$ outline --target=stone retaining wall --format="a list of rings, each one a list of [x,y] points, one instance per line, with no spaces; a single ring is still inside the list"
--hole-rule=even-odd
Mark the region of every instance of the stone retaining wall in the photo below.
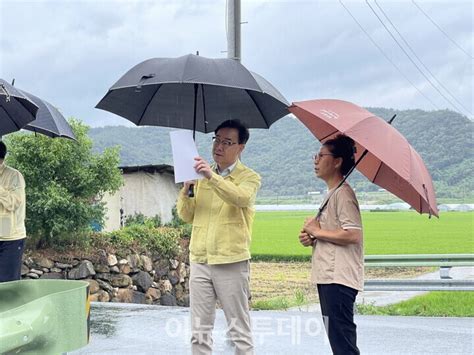
[[[31,254],[24,257],[22,268],[22,279],[62,279],[81,280],[89,282],[90,286],[91,301],[108,302],[119,302],[189,307],[189,262],[186,257],[178,257],[171,259],[160,258],[159,256],[132,254],[122,258],[115,254],[101,250],[96,257],[69,257],[66,262],[63,257],[55,257]]]

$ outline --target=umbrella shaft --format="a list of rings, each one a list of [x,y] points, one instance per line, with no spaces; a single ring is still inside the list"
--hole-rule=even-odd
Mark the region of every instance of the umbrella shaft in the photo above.
[[[197,100],[198,84],[194,84],[194,102],[193,119],[193,140],[195,140],[196,125],[197,105]]]

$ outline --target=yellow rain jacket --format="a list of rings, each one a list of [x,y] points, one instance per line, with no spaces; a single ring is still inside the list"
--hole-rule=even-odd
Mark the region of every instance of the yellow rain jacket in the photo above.
[[[255,172],[238,161],[236,166],[228,176],[222,177],[213,171],[211,179],[204,178],[198,181],[195,187],[195,197],[189,198],[184,188],[180,192],[177,203],[177,210],[179,215],[184,221],[193,225],[190,247],[190,261],[196,263],[219,264],[232,263],[250,259],[250,246],[252,227],[254,216],[254,204],[257,192],[260,186],[260,176]]]

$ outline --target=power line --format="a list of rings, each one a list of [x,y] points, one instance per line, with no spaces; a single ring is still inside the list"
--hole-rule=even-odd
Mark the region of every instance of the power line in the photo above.
[[[403,41],[407,47],[416,58],[423,67],[442,88],[469,114],[472,115],[472,114],[469,109],[468,109],[459,101],[457,99],[437,78],[423,62],[416,53],[404,37],[398,30],[397,28],[387,15],[382,8],[378,3],[377,0],[374,1],[374,2],[381,12],[385,17]]]
[[[420,94],[428,101],[437,109],[441,109],[428,97],[404,74],[401,70],[390,58],[383,50],[375,41],[360,23],[353,15],[350,11],[344,4],[341,0],[339,0],[339,2],[352,18],[369,39],[380,52],[404,78],[404,79],[412,85],[417,91]]]
[[[439,29],[439,31],[445,35],[447,39],[448,39],[458,48],[467,55],[470,59],[474,59],[474,57],[460,46],[460,45],[449,36],[436,22],[424,11],[423,10],[414,0],[412,0],[412,2],[425,16],[426,17]]]
[[[393,34],[388,28],[380,17],[372,7],[368,1],[369,0],[366,0],[366,3],[377,18],[379,21],[390,35],[403,52],[416,68],[430,84],[446,101],[450,103],[453,108],[458,111],[460,111],[457,107],[457,106],[453,104],[451,100],[444,95],[433,83],[429,77],[425,74],[411,57],[403,47],[398,41]]]

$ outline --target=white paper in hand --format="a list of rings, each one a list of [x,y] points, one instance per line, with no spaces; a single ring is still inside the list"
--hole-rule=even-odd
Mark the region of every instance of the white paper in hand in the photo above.
[[[201,179],[204,177],[200,174],[196,173],[194,166],[195,162],[194,158],[199,156],[196,146],[192,136],[192,132],[188,130],[170,131],[170,135],[174,167],[175,184],[176,183],[192,180]]]

